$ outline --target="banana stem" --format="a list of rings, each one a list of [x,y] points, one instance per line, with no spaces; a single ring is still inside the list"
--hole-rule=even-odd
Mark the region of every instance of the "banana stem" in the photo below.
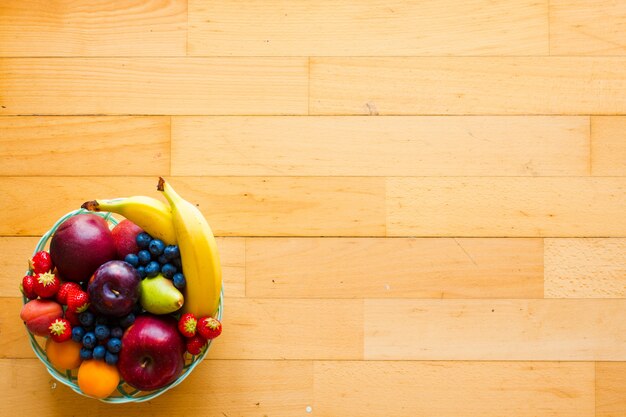
[[[96,212],[101,211],[100,206],[100,205],[97,200],[92,200],[86,202],[81,205],[81,208],[85,209],[89,211],[92,211]]]
[[[169,183],[165,181],[162,177],[159,177],[159,181],[157,186],[157,190],[162,192],[172,207],[174,207],[177,201],[180,201],[181,197],[176,193]]]

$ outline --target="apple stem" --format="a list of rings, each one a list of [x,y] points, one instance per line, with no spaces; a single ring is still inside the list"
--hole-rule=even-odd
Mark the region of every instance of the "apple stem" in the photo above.
[[[151,361],[150,360],[149,358],[144,358],[144,359],[141,364],[140,366],[143,368],[144,368],[148,365],[149,365]]]

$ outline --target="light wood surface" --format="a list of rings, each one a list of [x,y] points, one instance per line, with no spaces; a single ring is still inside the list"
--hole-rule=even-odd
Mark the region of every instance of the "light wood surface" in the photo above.
[[[626,2],[609,0],[374,0],[264,1],[144,0],[7,0],[0,2],[0,391],[0,416],[48,416],[371,417],[626,417]],[[115,406],[83,398],[52,379],[30,349],[19,315],[21,302],[18,285],[34,245],[57,218],[89,199],[139,195],[154,195],[157,176],[167,176],[184,197],[200,207],[218,237],[225,291],[224,334],[214,343],[208,357],[184,383],[149,403]]]

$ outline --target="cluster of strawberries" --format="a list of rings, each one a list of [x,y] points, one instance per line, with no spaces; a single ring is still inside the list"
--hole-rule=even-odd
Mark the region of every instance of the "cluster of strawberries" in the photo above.
[[[207,344],[208,340],[218,337],[222,331],[222,324],[216,319],[209,316],[198,319],[191,313],[185,313],[180,317],[178,324],[178,328],[181,333],[186,339],[186,348],[189,353],[193,355],[198,355]]]
[[[59,318],[53,321],[50,327],[50,337],[57,342],[62,342],[71,338],[71,332],[72,326],[79,325],[78,315],[86,310],[89,306],[89,296],[78,283],[72,282],[62,282],[54,271],[54,267],[49,253],[45,251],[39,251],[29,261],[31,274],[23,277],[22,282],[22,292],[30,301],[38,298],[47,299],[55,299],[59,304],[68,306],[65,312],[65,318]]]

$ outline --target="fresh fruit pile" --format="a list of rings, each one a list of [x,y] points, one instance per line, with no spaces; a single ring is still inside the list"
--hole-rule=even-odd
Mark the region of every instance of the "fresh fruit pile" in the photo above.
[[[219,336],[222,327],[216,316],[221,294],[221,270],[214,238],[206,220],[195,206],[180,197],[167,182],[160,178],[158,188],[164,195],[169,204],[149,197],[140,196],[110,200],[95,200],[84,203],[82,209],[117,213],[127,217],[111,230],[104,218],[87,212],[74,215],[61,223],[51,238],[49,251],[39,251],[29,261],[30,268],[20,286],[26,300],[20,315],[27,328],[33,335],[47,338],[45,348],[48,360],[56,369],[77,370],[78,385],[83,394],[102,399],[113,394],[121,381],[139,390],[150,391],[165,387],[181,375],[185,363],[203,352],[209,340]]]

